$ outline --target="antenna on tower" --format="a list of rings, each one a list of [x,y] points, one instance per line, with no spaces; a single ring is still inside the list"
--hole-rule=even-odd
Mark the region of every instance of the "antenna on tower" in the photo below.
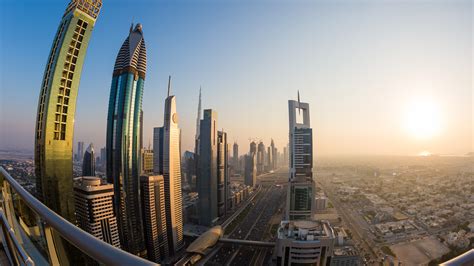
[[[169,75],[168,86],[168,91],[167,95],[169,98],[170,94],[170,88],[171,84],[170,86],[171,80],[171,75]]]

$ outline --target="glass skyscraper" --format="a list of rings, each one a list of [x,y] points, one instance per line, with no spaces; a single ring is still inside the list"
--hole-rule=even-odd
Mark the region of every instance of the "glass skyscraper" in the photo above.
[[[137,24],[135,28],[131,27],[129,34],[121,47],[115,62],[110,93],[107,123],[106,150],[107,156],[106,160],[107,164],[106,173],[108,182],[114,184],[115,195],[114,202],[115,209],[119,223],[119,233],[122,246],[125,250],[134,254],[140,254],[144,249],[143,232],[140,212],[139,195],[139,186],[140,164],[141,122],[142,99],[146,70],[146,51],[141,24]]]
[[[35,133],[35,167],[37,196],[51,209],[70,221],[74,221],[73,182],[73,140],[74,120],[79,84],[85,55],[95,22],[99,14],[102,4],[102,0],[72,0],[69,4],[58,27],[47,62],[43,78],[39,97]]]

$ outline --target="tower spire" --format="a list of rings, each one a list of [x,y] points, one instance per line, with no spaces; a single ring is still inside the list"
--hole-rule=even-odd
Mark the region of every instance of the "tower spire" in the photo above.
[[[300,104],[300,95],[299,90],[297,91],[298,95],[298,107],[299,115],[301,111]]]
[[[170,95],[171,81],[171,75],[169,75],[168,86],[168,90],[167,97],[171,96]]]
[[[199,95],[198,108],[197,112],[196,129],[196,134],[195,139],[197,140],[199,138],[200,134],[200,121],[202,109],[201,106],[201,87],[200,85]]]

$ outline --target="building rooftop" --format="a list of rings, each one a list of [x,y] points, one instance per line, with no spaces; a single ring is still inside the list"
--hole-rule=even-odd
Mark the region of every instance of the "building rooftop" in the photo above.
[[[282,221],[278,230],[278,239],[292,239],[300,241],[313,241],[317,240],[321,238],[334,238],[334,232],[327,221],[305,220],[297,220],[293,221]]]

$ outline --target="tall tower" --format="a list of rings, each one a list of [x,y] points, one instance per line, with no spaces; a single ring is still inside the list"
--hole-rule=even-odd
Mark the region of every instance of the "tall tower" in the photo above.
[[[135,28],[131,27],[129,35],[121,46],[115,62],[110,93],[107,123],[107,136],[106,140],[107,166],[106,173],[108,182],[114,184],[115,196],[115,209],[119,223],[120,237],[123,248],[130,253],[139,254],[144,250],[142,225],[140,217],[139,190],[141,129],[140,125],[143,93],[146,70],[146,51],[141,24],[137,24]]]
[[[248,186],[254,187],[256,184],[257,167],[256,166],[257,162],[256,157],[256,153],[252,152],[247,155],[245,155],[245,171],[244,184]]]
[[[35,168],[37,196],[51,209],[70,221],[74,221],[73,182],[72,160],[73,156],[73,136],[76,102],[82,69],[88,45],[95,22],[99,14],[102,4],[102,0],[72,0],[67,7],[57,30],[48,59],[41,86],[38,104],[35,132]]]
[[[84,149],[84,143],[83,141],[79,141],[78,144],[78,148],[76,156],[77,156],[77,161],[81,161],[83,159]]]
[[[204,112],[204,116],[200,124],[200,149],[199,164],[200,164],[198,177],[197,179],[198,183],[199,203],[199,224],[210,226],[217,219],[218,215],[217,204],[218,200],[217,177],[217,147],[218,143],[217,138],[218,138],[217,127],[217,113],[211,109],[206,109]]]
[[[263,142],[259,142],[258,146],[257,147],[257,174],[261,174],[264,172],[265,158],[265,144],[264,146]]]
[[[228,189],[229,176],[228,169],[228,154],[227,133],[223,131],[218,131],[217,148],[217,191],[218,189],[217,201],[218,217],[224,216],[227,211],[227,202],[229,190]]]
[[[145,238],[148,259],[152,261],[160,263],[168,257],[169,253],[168,246],[166,221],[165,198],[164,180],[162,175],[155,176],[141,176],[140,181],[140,190],[142,209],[142,214],[144,226]]]
[[[164,120],[164,126],[159,128],[154,128],[154,172],[164,176],[165,203],[168,247],[171,256],[183,246],[183,228],[182,205],[181,178],[181,169],[180,140],[181,134],[178,125],[178,115],[176,111],[176,97],[170,94],[170,86],[171,76],[168,84],[168,96],[165,101]]]
[[[116,247],[120,248],[120,243],[117,223],[113,208],[113,198],[114,194],[113,185],[101,180],[99,177],[85,176],[74,179],[74,193],[76,209],[76,216],[77,224],[80,228],[98,238]]]
[[[271,143],[270,147],[271,145],[272,161],[272,169],[276,169],[277,167],[278,157],[277,150],[275,146],[274,141],[275,140],[271,139]]]
[[[305,220],[312,219],[312,215],[314,207],[314,200],[315,190],[312,172],[313,158],[312,128],[310,126],[310,121],[309,104],[300,102],[298,98],[298,101],[291,100],[288,102],[289,106],[289,149],[290,163],[289,182],[287,198],[286,218],[290,220],[304,219]]]
[[[201,111],[202,111],[201,102],[201,88],[200,86],[199,95],[198,108],[197,113],[196,126],[195,145],[195,154],[199,155],[199,147],[200,129]]]
[[[238,171],[240,169],[239,166],[239,149],[238,151],[239,146],[238,146],[237,142],[234,142],[233,147],[233,166],[235,171]]]
[[[93,144],[91,143],[88,147],[84,154],[83,158],[83,162],[82,175],[85,176],[95,176],[95,153],[93,148]]]

